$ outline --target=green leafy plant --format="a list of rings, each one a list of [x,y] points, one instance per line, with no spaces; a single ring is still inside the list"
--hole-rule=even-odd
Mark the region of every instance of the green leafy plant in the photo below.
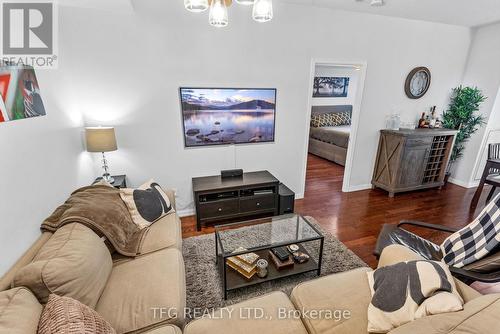
[[[450,129],[454,129],[459,131],[457,135],[450,159],[449,169],[451,169],[452,164],[457,160],[463,156],[466,143],[470,138],[481,126],[485,124],[485,119],[483,115],[476,113],[479,109],[480,105],[488,98],[483,95],[481,90],[476,87],[466,87],[460,86],[453,89],[450,103],[447,110],[442,114],[443,127]]]

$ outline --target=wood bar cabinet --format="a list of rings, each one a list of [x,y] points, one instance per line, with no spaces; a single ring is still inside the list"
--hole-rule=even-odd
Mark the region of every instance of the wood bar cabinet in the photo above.
[[[397,193],[436,187],[441,187],[444,183],[445,174],[457,131],[446,129],[409,129],[407,130],[381,130],[377,156],[372,181],[373,188],[377,187],[388,191],[390,197]]]

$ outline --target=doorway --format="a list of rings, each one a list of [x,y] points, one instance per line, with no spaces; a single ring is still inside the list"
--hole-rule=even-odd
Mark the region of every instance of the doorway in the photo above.
[[[321,183],[323,179],[316,177],[305,177],[309,175],[317,175],[317,169],[320,164],[325,182],[331,182],[333,176],[336,182],[335,190],[346,192],[358,190],[350,187],[351,167],[354,154],[366,72],[367,62],[345,62],[321,60],[313,60],[311,63],[310,82],[308,94],[307,123],[307,142],[304,163],[304,170],[303,177],[306,189],[308,185],[305,181],[314,179],[316,183]]]

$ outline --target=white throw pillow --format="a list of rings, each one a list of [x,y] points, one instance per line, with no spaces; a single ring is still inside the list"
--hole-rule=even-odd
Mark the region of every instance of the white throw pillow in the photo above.
[[[463,309],[463,301],[457,290],[452,276],[447,266],[442,262],[422,260],[398,263],[390,266],[382,267],[374,271],[367,273],[372,296],[372,300],[368,308],[368,333],[386,333],[395,328],[422,317],[435,314],[459,311]]]
[[[162,189],[154,180],[150,180],[136,189],[125,188],[120,190],[120,195],[127,207],[131,215],[133,222],[138,225],[141,229],[149,226],[153,223],[171,212],[175,212],[167,195]]]

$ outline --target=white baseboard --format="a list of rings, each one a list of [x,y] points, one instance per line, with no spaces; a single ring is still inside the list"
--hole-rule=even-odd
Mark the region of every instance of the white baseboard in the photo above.
[[[177,215],[182,218],[183,217],[191,216],[195,215],[195,210],[192,208],[186,208],[188,209],[179,210],[177,211]]]
[[[372,184],[362,184],[360,185],[351,186],[344,192],[353,192],[365,190],[372,189]]]
[[[467,188],[474,188],[478,186],[479,185],[479,181],[476,181],[468,182],[450,177],[448,181],[449,182],[462,187]]]

